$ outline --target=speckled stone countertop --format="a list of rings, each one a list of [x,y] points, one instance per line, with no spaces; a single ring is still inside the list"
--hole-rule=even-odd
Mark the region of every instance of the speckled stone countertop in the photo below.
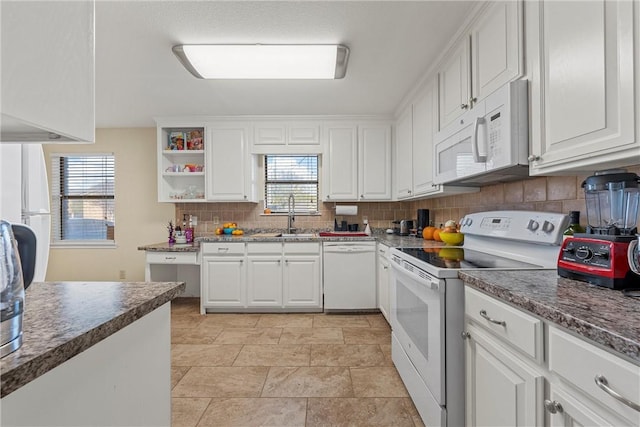
[[[592,285],[582,282],[558,277],[556,270],[492,271],[474,271],[469,270],[458,272],[466,284],[519,308],[527,311],[595,342],[635,363],[640,365],[640,298],[626,297],[622,292]]]
[[[442,242],[429,241],[413,236],[402,236],[386,234],[375,234],[371,236],[358,236],[356,237],[344,236],[319,237],[315,232],[316,236],[306,237],[297,237],[293,239],[282,237],[267,237],[256,234],[247,234],[240,236],[221,235],[201,236],[197,237],[195,243],[184,245],[170,244],[165,242],[139,246],[138,250],[154,252],[195,252],[199,251],[199,244],[203,242],[256,242],[281,241],[377,241],[391,247],[430,247],[443,245]]]
[[[7,395],[113,334],[176,297],[185,287],[184,282],[44,282],[31,284],[26,291],[25,312],[23,320],[23,344],[18,350],[0,359],[0,398]]]

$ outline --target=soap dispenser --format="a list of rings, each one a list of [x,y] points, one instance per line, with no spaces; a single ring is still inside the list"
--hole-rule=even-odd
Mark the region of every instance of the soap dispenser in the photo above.
[[[368,220],[363,220],[364,226],[365,224],[365,229],[364,231],[367,236],[371,236],[372,232],[368,222]]]

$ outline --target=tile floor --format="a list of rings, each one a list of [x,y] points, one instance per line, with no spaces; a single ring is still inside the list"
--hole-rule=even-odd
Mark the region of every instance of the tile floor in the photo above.
[[[381,314],[342,315],[338,314],[211,314],[200,316],[197,298],[178,298],[172,304],[172,427],[237,426],[409,426],[424,426],[391,360],[390,327]]]

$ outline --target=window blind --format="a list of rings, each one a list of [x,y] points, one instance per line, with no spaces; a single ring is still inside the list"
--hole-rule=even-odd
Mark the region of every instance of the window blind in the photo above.
[[[113,154],[52,154],[51,159],[52,182],[51,184],[52,242],[76,241],[80,243],[90,241],[114,241],[115,213],[115,164]]]
[[[318,156],[314,155],[265,155],[265,208],[269,208],[273,213],[288,212],[288,203],[289,195],[293,193],[295,200],[295,213],[314,213],[318,211],[318,196],[319,192],[318,177]]]

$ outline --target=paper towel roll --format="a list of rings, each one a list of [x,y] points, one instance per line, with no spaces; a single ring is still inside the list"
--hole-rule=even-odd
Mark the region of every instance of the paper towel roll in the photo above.
[[[337,205],[336,208],[336,215],[357,215],[358,211],[358,209],[357,205]]]

